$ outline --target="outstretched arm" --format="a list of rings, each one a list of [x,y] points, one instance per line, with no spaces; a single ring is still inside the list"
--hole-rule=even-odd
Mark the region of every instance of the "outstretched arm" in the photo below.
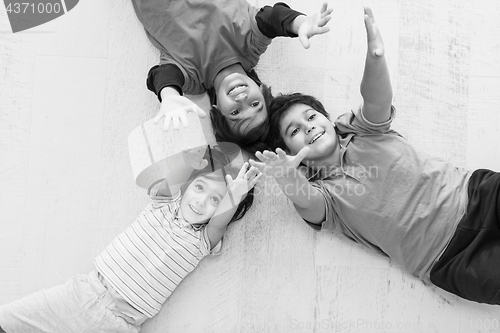
[[[189,99],[179,94],[177,90],[171,87],[164,87],[161,91],[161,104],[160,109],[157,115],[153,120],[155,124],[163,117],[165,117],[164,124],[164,130],[168,130],[171,123],[174,129],[178,129],[181,122],[184,127],[188,126],[187,114],[192,111],[202,118],[206,116],[206,113],[199,107]]]
[[[230,174],[226,176],[227,187],[228,191],[220,203],[214,215],[207,224],[207,234],[211,244],[211,248],[215,247],[222,237],[223,236],[227,226],[233,217],[240,203],[250,190],[256,185],[257,181],[261,178],[262,174],[257,168],[253,167],[248,168],[248,162],[245,162],[241,168],[236,178],[233,180]]]
[[[256,15],[256,20],[260,31],[269,38],[274,38],[278,36],[298,37],[305,49],[310,47],[309,39],[314,35],[326,33],[330,30],[326,25],[331,18],[332,9],[328,9],[327,3],[324,3],[319,13],[312,15],[305,15],[292,9],[287,4],[279,2],[272,7],[268,6],[263,7]]]
[[[320,12],[313,15],[303,16],[298,16],[292,23],[291,27],[291,31],[299,35],[299,39],[305,49],[310,48],[310,43],[309,39],[314,36],[319,34],[323,34],[331,30],[325,25],[330,21],[331,17],[330,15],[333,9],[329,9],[326,1],[322,6]]]
[[[363,99],[362,113],[367,120],[374,123],[381,123],[387,121],[390,117],[392,98],[392,88],[389,73],[384,54],[385,52],[382,37],[374,20],[373,14],[370,8],[365,6],[364,11],[364,21],[366,29],[368,46],[364,72],[360,88]]]
[[[309,148],[304,146],[295,156],[287,155],[282,149],[278,148],[275,153],[271,151],[257,152],[255,155],[261,162],[250,160],[250,164],[260,169],[262,172],[275,178],[282,191],[293,203],[297,212],[307,221],[311,223],[318,224],[324,221],[325,217],[326,208],[322,194],[314,187],[309,182],[305,176],[296,168],[307,155]]]
[[[155,93],[161,103],[160,109],[154,120],[155,124],[163,117],[165,117],[164,124],[164,129],[168,130],[171,123],[175,129],[178,129],[181,122],[185,128],[188,126],[187,115],[188,112],[194,112],[200,117],[205,117],[206,113],[194,103],[182,95],[182,87],[184,83],[184,78],[182,73],[178,67],[172,64],[165,64],[152,67],[148,73],[147,84],[148,89]]]

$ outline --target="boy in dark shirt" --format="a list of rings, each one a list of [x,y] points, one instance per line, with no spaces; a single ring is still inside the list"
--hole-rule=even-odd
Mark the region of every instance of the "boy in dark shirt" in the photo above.
[[[289,8],[286,4],[281,3],[257,9],[244,0],[194,1],[133,0],[135,10],[151,41],[161,52],[160,65],[154,67],[150,70],[147,81],[148,88],[156,94],[162,103],[156,121],[165,115],[165,130],[173,123],[173,128],[178,128],[180,122],[187,126],[185,114],[192,111],[203,117],[206,113],[182,95],[187,94],[200,94],[208,90],[213,106],[211,111],[212,121],[216,138],[218,142],[234,142],[253,152],[252,143],[263,140],[268,131],[267,116],[268,103],[272,96],[270,89],[261,83],[253,70],[261,54],[265,52],[272,39],[278,36],[298,37],[304,47],[309,48],[309,37],[329,31],[327,23],[330,19],[331,10],[324,4],[318,14],[306,16]]]

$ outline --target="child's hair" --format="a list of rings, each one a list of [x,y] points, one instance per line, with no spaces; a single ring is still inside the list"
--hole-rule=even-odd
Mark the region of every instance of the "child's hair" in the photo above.
[[[194,180],[199,177],[204,177],[223,182],[227,185],[225,177],[228,173],[233,179],[237,177],[239,171],[230,165],[231,162],[230,155],[232,147],[225,145],[221,145],[212,147],[208,146],[204,157],[209,163],[206,167],[200,170],[194,170],[190,177],[181,187],[181,193],[183,193]],[[254,189],[253,187],[239,204],[230,222],[231,222],[241,219],[251,207],[253,203],[254,193]],[[215,172],[220,170],[222,172]]]
[[[262,83],[253,69],[246,74],[261,87],[264,99],[265,107],[268,111],[268,116],[262,124],[251,129],[245,134],[235,133],[229,126],[228,122],[221,112],[216,106],[216,96],[215,91],[213,88],[207,91],[212,105],[210,112],[210,116],[213,130],[217,142],[230,142],[238,144],[239,147],[252,154],[253,154],[257,151],[261,151],[268,147],[264,145],[264,141],[268,134],[269,130],[269,114],[270,104],[273,98],[271,88]]]
[[[270,104],[269,115],[269,124],[270,130],[266,140],[267,145],[273,150],[280,148],[287,150],[289,150],[281,135],[280,123],[283,118],[291,107],[296,104],[304,104],[309,106],[329,119],[329,115],[320,101],[312,96],[299,93],[291,93],[289,94],[281,94],[273,99]]]

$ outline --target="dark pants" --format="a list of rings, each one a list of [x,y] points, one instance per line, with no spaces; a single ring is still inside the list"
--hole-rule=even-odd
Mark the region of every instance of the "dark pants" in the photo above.
[[[500,304],[500,173],[481,169],[475,171],[471,176],[468,187],[469,201],[465,215],[460,222],[450,243],[441,257],[433,267],[430,274],[431,282],[440,288],[466,299],[482,303],[495,304]]]

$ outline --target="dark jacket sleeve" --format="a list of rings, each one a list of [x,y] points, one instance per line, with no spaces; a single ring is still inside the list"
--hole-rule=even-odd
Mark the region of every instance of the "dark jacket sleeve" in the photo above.
[[[174,88],[178,91],[181,96],[183,95],[182,88],[185,82],[184,77],[180,69],[176,65],[172,64],[166,64],[162,65],[157,65],[153,67],[149,70],[148,76],[146,81],[147,87],[149,90],[156,94],[161,103],[161,98],[160,91],[165,87],[170,87]]]
[[[293,20],[298,16],[303,14],[292,9],[287,4],[279,2],[272,6],[263,6],[256,15],[256,20],[260,31],[268,38],[274,38],[279,36],[292,37],[297,37],[297,35],[289,31],[288,30]]]

